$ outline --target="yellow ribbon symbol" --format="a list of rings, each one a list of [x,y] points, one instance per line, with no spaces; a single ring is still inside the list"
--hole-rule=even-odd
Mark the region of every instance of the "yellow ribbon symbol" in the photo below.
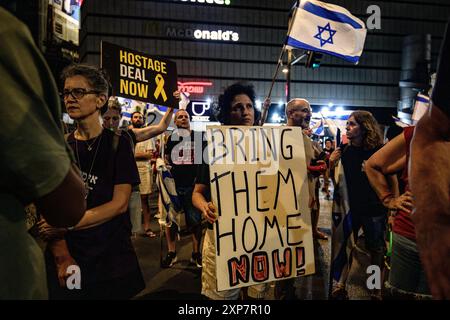
[[[160,94],[163,98],[164,102],[167,100],[167,96],[164,89],[164,82],[165,84],[164,78],[160,75],[162,74],[157,74],[157,76],[155,78],[155,82],[157,86],[157,87],[154,93],[155,99],[159,99],[158,98]]]

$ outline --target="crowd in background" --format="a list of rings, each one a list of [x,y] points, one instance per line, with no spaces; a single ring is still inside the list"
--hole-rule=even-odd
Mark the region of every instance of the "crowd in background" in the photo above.
[[[243,292],[239,289],[218,291],[215,270],[215,250],[212,226],[218,218],[216,204],[211,201],[208,164],[194,162],[195,150],[205,146],[196,144],[195,133],[190,127],[190,115],[183,109],[174,114],[175,130],[166,138],[158,140],[166,156],[158,165],[159,151],[154,138],[166,131],[172,118],[174,106],[170,107],[158,125],[145,126],[144,114],[139,111],[133,112],[130,126],[119,128],[120,106],[115,98],[110,98],[111,86],[104,71],[94,66],[79,64],[68,66],[61,75],[62,95],[65,109],[77,126],[63,136],[61,125],[60,103],[56,84],[24,25],[0,7],[0,19],[10,22],[1,26],[2,47],[0,60],[5,108],[0,120],[9,137],[2,135],[1,142],[4,148],[2,159],[0,193],[3,205],[0,214],[0,258],[0,298],[102,299],[130,299],[146,287],[131,237],[141,234],[151,238],[155,236],[150,227],[149,196],[154,189],[153,185],[155,168],[169,167],[175,185],[179,210],[184,212],[187,227],[192,236],[192,264],[202,269],[202,294],[209,299],[264,299],[268,284],[253,285]],[[357,237],[363,229],[366,250],[370,251],[371,263],[383,269],[386,250],[386,235],[389,228],[394,232],[390,273],[386,280],[387,298],[421,299],[450,297],[449,282],[449,224],[448,160],[445,156],[448,149],[449,89],[449,34],[445,38],[430,111],[416,127],[407,128],[385,145],[378,123],[368,111],[354,111],[349,117],[346,127],[347,144],[335,145],[328,139],[324,148],[311,139],[310,122],[312,110],[308,101],[300,98],[292,99],[286,106],[287,125],[302,128],[306,159],[313,238],[323,240],[328,237],[317,228],[320,209],[319,194],[321,190],[331,200],[330,185],[338,164],[344,169],[352,218],[353,237]],[[252,126],[259,123],[260,115],[255,102],[255,89],[251,84],[238,82],[228,86],[220,96],[217,120],[224,125]],[[177,260],[176,243],[180,226],[169,219],[165,224],[168,252],[161,266],[170,268]],[[29,234],[24,207],[30,203],[34,204],[37,214],[35,221],[41,238],[46,241],[44,255]],[[69,290],[66,283],[69,266],[78,266],[83,272],[83,290]],[[340,281],[333,284],[331,299],[348,299],[345,274]],[[292,299],[292,280],[277,282],[280,299]],[[170,214],[164,198],[159,197],[157,215],[163,220]],[[372,289],[371,296],[375,299],[383,299],[380,290]],[[433,160],[433,171],[425,170]],[[270,106],[270,100],[265,100],[263,108]],[[201,220],[207,221],[205,231]],[[424,181],[424,171],[430,174]]]

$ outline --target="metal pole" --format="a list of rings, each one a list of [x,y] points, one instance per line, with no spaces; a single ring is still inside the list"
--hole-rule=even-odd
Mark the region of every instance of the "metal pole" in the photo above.
[[[290,101],[291,93],[290,86],[291,88],[291,72],[292,68],[291,65],[293,53],[292,55],[292,49],[288,49],[287,51],[288,53],[287,70],[288,70],[286,74],[286,103]]]
[[[272,81],[267,98],[270,98],[274,84],[276,78],[279,70],[280,64],[281,66],[283,56],[286,48],[286,43],[284,43],[280,54],[275,72]],[[263,107],[262,112],[260,123],[261,126],[265,123],[267,116],[269,106],[265,107]],[[291,31],[293,23],[291,23],[295,20],[295,16],[297,12],[298,11],[294,11],[293,16],[290,17],[288,24],[288,30],[287,35],[288,37],[291,32]],[[294,5],[295,9],[296,5]]]
[[[280,54],[275,72],[273,76],[272,81],[267,98],[270,98],[274,84],[276,78],[281,64],[282,64],[282,60],[285,50],[286,45],[283,45],[283,47]],[[269,106],[265,107],[263,105],[262,113],[260,121],[260,125],[262,126],[265,123],[267,116]]]

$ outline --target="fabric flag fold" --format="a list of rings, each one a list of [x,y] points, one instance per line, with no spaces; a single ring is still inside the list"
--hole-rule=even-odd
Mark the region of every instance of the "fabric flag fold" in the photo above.
[[[339,128],[341,132],[345,132],[346,130],[346,124],[349,117],[349,115],[343,115],[345,116],[336,117],[332,116],[324,117],[324,119],[329,129],[333,136],[337,136],[337,131]]]
[[[337,283],[345,283],[348,274],[349,262],[352,250],[355,244],[354,241],[352,225],[352,217],[350,209],[347,186],[342,162],[341,161],[335,171],[336,179],[336,185],[333,198],[332,213],[332,232],[331,255],[331,259],[330,274],[331,284],[330,288],[335,287]]]
[[[394,120],[396,125],[402,128],[408,127],[412,125],[411,124],[404,122],[398,117],[392,116],[393,120]]]
[[[324,136],[324,123],[323,119],[321,119],[316,122],[314,121],[310,121],[312,122],[312,126],[311,129],[313,134],[319,136]]]
[[[294,11],[292,23],[286,42],[287,46],[312,51],[320,52],[338,57],[352,63],[358,63],[360,57],[363,51],[367,30],[363,21],[357,18],[344,8],[336,5],[314,0],[302,0],[299,5]]]
[[[430,104],[430,98],[427,96],[419,93],[416,98],[415,100],[415,104],[412,116],[412,120],[416,122],[419,121],[422,116],[428,111]]]
[[[161,215],[159,219],[159,224],[167,227],[171,227],[174,222],[178,230],[178,234],[180,231],[180,219],[181,203],[176,191],[175,184],[174,180],[170,172],[167,168],[164,161],[159,157],[156,162],[157,172],[157,183],[159,194],[162,204],[162,210]]]

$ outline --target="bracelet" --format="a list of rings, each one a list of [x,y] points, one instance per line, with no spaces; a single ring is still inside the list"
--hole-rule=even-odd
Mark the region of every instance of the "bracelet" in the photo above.
[[[388,192],[388,193],[384,195],[381,199],[381,202],[384,203],[387,198],[392,197],[393,197],[393,193],[392,192]]]
[[[67,227],[66,230],[69,231],[75,230],[75,226],[69,226],[71,227]]]

